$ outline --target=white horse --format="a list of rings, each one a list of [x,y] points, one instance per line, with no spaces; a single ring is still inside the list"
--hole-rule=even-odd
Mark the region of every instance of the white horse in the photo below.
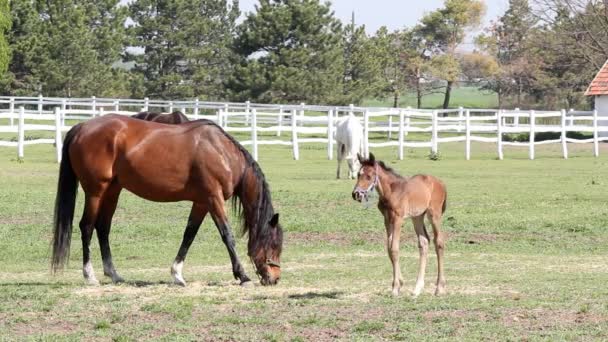
[[[357,156],[358,153],[363,154],[363,129],[359,119],[355,117],[351,112],[349,115],[340,122],[338,123],[336,131],[337,153],[337,159],[338,163],[337,170],[337,178],[340,179],[340,168],[342,160],[346,158],[349,168],[349,179],[353,179],[357,178],[357,174],[360,166]]]

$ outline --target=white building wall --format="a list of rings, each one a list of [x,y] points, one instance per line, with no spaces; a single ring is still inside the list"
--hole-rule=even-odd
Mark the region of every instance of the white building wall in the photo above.
[[[608,99],[608,95],[605,95],[601,96],[595,96],[595,108],[598,112],[598,116],[601,117],[606,117],[607,119],[605,120],[601,120],[598,122],[598,126],[601,127],[608,127]],[[599,136],[602,137],[608,136],[608,132],[599,132]]]

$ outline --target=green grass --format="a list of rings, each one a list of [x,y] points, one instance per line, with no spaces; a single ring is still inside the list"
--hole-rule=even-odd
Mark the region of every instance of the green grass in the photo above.
[[[534,161],[527,160],[527,148],[505,148],[505,160],[496,160],[494,144],[473,144],[471,161],[464,161],[463,144],[440,144],[440,160],[428,160],[428,149],[406,150],[406,160],[397,161],[395,148],[373,149],[375,155],[403,174],[431,173],[444,180],[448,188],[448,208],[442,224],[448,236],[446,256],[447,296],[433,297],[436,258],[430,253],[425,292],[415,300],[408,294],[414,285],[418,253],[411,223],[407,222],[402,233],[401,264],[405,282],[400,298],[390,295],[391,267],[384,246],[384,226],[376,208],[365,210],[350,198],[354,181],[335,179],[335,161],[328,161],[323,145],[302,145],[299,161],[292,161],[289,147],[260,146],[260,162],[272,188],[273,200],[285,230],[282,282],[276,287],[241,288],[232,278],[228,255],[210,218],[205,221],[190,251],[183,271],[189,286],[182,288],[171,286],[169,268],[179,246],[189,210],[189,203],[151,203],[124,192],[115,216],[111,240],[115,264],[127,283],[113,286],[106,277],[100,287],[84,287],[80,268],[81,251],[79,230],[74,230],[71,263],[62,275],[50,276],[48,259],[52,214],[58,168],[52,146],[26,146],[24,162],[17,162],[15,148],[0,148],[0,340],[259,340],[284,341],[365,340],[602,340],[608,339],[608,235],[607,226],[608,146],[601,144],[601,158],[592,158],[592,145],[572,145],[568,161],[560,158],[560,145],[539,146]],[[238,239],[238,252],[250,277],[256,277],[246,255],[246,238]],[[95,239],[92,248],[97,277],[103,278],[98,245]],[[82,193],[76,210],[82,211]]]
[[[461,106],[467,108],[497,108],[498,104],[498,98],[496,93],[480,90],[476,87],[471,86],[453,87],[450,102],[450,108],[457,108]],[[429,95],[423,97],[422,102],[422,108],[441,108],[444,100],[444,94],[442,92]],[[362,105],[374,107],[393,107],[393,98],[387,98],[385,99],[370,99],[363,101]],[[410,106],[416,109],[417,103],[415,92],[407,92],[399,99],[399,107],[406,107]]]

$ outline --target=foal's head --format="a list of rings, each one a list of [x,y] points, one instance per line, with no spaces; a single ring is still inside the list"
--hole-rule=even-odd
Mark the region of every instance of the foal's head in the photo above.
[[[375,159],[374,155],[371,152],[369,155],[369,159],[366,159],[359,154],[357,154],[357,158],[361,166],[360,170],[359,170],[356,183],[354,189],[352,193],[352,198],[357,201],[361,202],[366,199],[368,195],[378,184],[378,164]]]
[[[279,214],[277,213],[272,216],[271,220],[267,223],[269,229],[266,231],[267,235],[263,237],[261,243],[256,243],[250,254],[251,259],[257,269],[256,273],[261,277],[261,285],[275,285],[281,277],[280,256],[282,251],[283,233],[282,228],[279,223]]]

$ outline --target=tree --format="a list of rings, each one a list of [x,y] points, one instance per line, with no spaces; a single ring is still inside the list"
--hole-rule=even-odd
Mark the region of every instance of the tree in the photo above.
[[[7,71],[8,65],[10,58],[10,49],[8,44],[7,35],[10,29],[12,21],[10,15],[9,4],[8,0],[0,0],[0,75],[3,75]]]
[[[422,18],[421,23],[416,29],[416,33],[419,37],[426,45],[428,54],[435,56],[433,66],[436,75],[446,81],[446,86],[444,98],[443,108],[447,108],[449,105],[452,87],[458,78],[459,72],[456,61],[456,48],[464,39],[467,29],[478,26],[485,11],[485,6],[483,2],[479,0],[445,0],[444,7],[430,13],[426,15]],[[446,55],[439,58],[438,55]]]
[[[365,26],[356,26],[354,20],[354,12],[353,18],[350,24],[346,26],[343,32],[342,42],[343,50],[343,72],[342,83],[343,94],[342,99],[338,102],[359,104],[363,99],[376,96],[381,93],[382,82],[380,61],[378,60],[373,40],[369,38],[365,31]]]
[[[339,103],[342,97],[343,61],[341,42],[341,24],[334,16],[328,3],[322,4],[317,0],[261,0],[254,13],[250,13],[239,27],[234,51],[239,57],[238,64],[228,85],[234,99],[241,100],[248,99],[261,102],[277,102],[296,103],[305,101],[315,103]]]
[[[10,91],[32,95],[41,92],[48,95],[69,96],[90,96],[94,94],[100,96],[127,95],[123,74],[112,68],[112,64],[120,59],[124,41],[124,23],[127,17],[124,7],[119,6],[119,0],[96,1],[92,0],[67,0],[47,1],[37,0],[35,1],[12,1],[11,6],[11,14],[15,22],[9,38],[14,48],[10,69]]]
[[[508,11],[489,27],[486,33],[477,37],[477,44],[490,56],[495,60],[498,67],[497,71],[487,75],[487,81],[483,88],[495,91],[498,95],[499,107],[502,107],[505,96],[515,94],[517,98],[516,107],[522,107],[522,97],[525,89],[529,88],[539,74],[539,60],[533,56],[533,45],[531,38],[536,30],[537,20],[533,15],[527,0],[510,0]]]
[[[128,52],[128,60],[135,61],[134,72],[143,75],[148,96],[167,98],[177,98],[200,97],[206,99],[221,99],[224,95],[223,84],[227,79],[230,69],[230,49],[235,28],[235,22],[239,15],[238,1],[218,0],[135,0],[130,6],[131,17],[136,24],[129,29],[133,45],[143,48],[143,52]]]

